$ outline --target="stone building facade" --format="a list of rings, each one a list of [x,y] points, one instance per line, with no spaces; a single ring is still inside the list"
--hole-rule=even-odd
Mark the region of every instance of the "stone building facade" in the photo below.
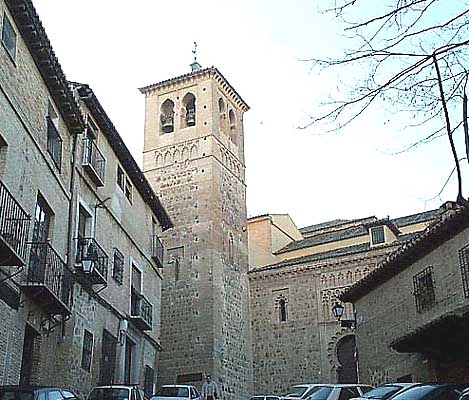
[[[447,203],[440,208],[441,215],[419,236],[400,249],[393,253],[370,274],[355,284],[342,295],[341,300],[355,303],[358,324],[356,329],[361,379],[377,384],[394,381],[469,383],[469,346],[467,341],[469,325],[469,216],[467,210],[452,203]]]
[[[288,215],[264,215],[248,219],[250,273],[249,277],[254,369],[254,392],[284,394],[291,385],[302,383],[335,382],[357,382],[357,368],[355,354],[355,333],[352,326],[339,323],[333,316],[331,310],[342,292],[368,274],[392,251],[423,230],[436,215],[435,210],[391,220],[372,217],[354,220],[336,220],[298,229]],[[351,304],[345,304],[344,321],[353,320],[353,310]]]
[[[157,354],[160,349],[159,336],[163,250],[159,237],[163,230],[171,227],[171,220],[88,85],[67,82],[30,0],[0,0],[0,184],[0,366],[0,384],[28,383],[65,386],[84,396],[97,384],[138,382],[150,394],[154,389]]]
[[[174,223],[174,228],[163,236],[167,252],[162,295],[163,303],[161,341],[165,351],[160,354],[160,383],[192,383],[199,386],[209,373],[218,383],[225,399],[244,399],[252,393],[252,366],[247,273],[248,265],[246,217],[243,116],[249,107],[215,67],[202,69],[197,65],[191,73],[142,88],[146,104],[144,151],[144,172],[166,208]]]

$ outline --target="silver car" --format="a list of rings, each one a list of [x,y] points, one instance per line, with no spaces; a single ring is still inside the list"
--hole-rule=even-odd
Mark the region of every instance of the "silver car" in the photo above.
[[[195,387],[191,385],[163,385],[149,400],[201,400],[201,395]]]
[[[357,397],[361,397],[365,393],[371,390],[373,387],[368,385],[352,384],[322,384],[314,387],[308,397],[305,398],[305,400],[349,400]]]

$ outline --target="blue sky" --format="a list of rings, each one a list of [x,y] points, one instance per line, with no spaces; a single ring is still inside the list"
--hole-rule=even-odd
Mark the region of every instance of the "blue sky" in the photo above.
[[[170,1],[139,0],[130,4],[121,0],[33,0],[68,80],[89,83],[140,165],[142,160],[144,100],[136,88],[189,72],[194,39],[199,43],[199,62],[204,66],[216,66],[252,108],[245,116],[248,216],[266,213],[289,213],[300,227],[337,218],[356,218],[371,215],[396,217],[438,207],[443,200],[456,198],[455,190],[450,186],[437,201],[425,201],[437,194],[452,169],[449,148],[446,137],[398,157],[385,154],[401,147],[417,133],[395,128],[392,117],[376,107],[341,133],[324,134],[324,128],[318,126],[305,130],[296,129],[307,121],[308,115],[316,113],[319,102],[327,97],[330,91],[347,84],[347,76],[340,81],[335,73],[311,71],[309,64],[300,60],[305,58],[339,54],[345,45],[340,26],[332,17],[317,12],[319,2],[302,0],[289,1],[241,0],[235,2],[222,0]]]

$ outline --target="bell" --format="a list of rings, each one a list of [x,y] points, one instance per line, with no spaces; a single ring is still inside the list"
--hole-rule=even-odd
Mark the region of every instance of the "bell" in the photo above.
[[[194,126],[195,124],[195,109],[188,109],[187,112],[186,118],[187,126]]]
[[[161,117],[163,132],[168,133],[173,131],[174,124],[173,123],[174,119],[172,115],[161,115]]]

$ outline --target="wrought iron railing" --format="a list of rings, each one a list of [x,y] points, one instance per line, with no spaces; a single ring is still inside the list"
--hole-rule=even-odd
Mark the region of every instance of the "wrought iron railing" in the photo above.
[[[27,252],[26,243],[29,231],[30,217],[23,209],[6,187],[0,179],[0,238],[11,247],[22,260],[26,260]]]
[[[47,116],[47,150],[54,162],[59,171],[61,170],[62,150],[62,145],[63,141],[59,134],[55,125],[51,118]]]
[[[152,258],[158,263],[159,267],[163,267],[163,263],[164,249],[163,244],[159,237],[156,235],[152,235],[151,239],[151,243],[152,249],[151,247],[152,254],[151,252]]]
[[[91,274],[98,272],[106,282],[108,273],[108,256],[106,253],[94,238],[78,238],[77,241],[76,263],[80,265],[83,272]]]
[[[43,285],[68,307],[70,307],[73,282],[73,276],[60,256],[54,249],[49,242],[42,243],[34,242],[31,245],[28,274],[27,275],[27,284],[38,285]]]
[[[105,160],[104,156],[101,152],[92,138],[85,138],[84,143],[84,155],[83,164],[91,167],[98,178],[104,183],[105,171]]]
[[[131,298],[131,317],[139,317],[145,321],[149,328],[153,327],[152,326],[152,306],[150,302],[141,294],[132,289]]]

